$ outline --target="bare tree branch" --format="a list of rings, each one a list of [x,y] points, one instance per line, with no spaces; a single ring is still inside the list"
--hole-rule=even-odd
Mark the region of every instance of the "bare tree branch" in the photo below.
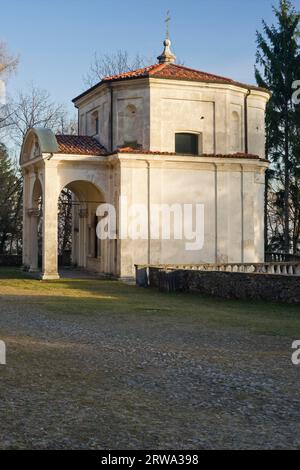
[[[84,83],[88,86],[92,86],[99,82],[105,77],[111,76],[145,67],[146,65],[146,60],[137,53],[132,59],[126,50],[119,50],[113,54],[105,54],[99,55],[95,53],[93,61],[87,74],[84,78]]]
[[[9,116],[6,120],[6,126],[10,126],[10,135],[16,144],[20,145],[28,129],[34,127],[43,127],[52,129],[55,133],[61,130],[61,122],[66,119],[66,111],[62,105],[54,103],[51,99],[50,94],[46,91],[31,85],[28,92],[19,92],[16,97],[17,98],[11,100],[8,106]]]

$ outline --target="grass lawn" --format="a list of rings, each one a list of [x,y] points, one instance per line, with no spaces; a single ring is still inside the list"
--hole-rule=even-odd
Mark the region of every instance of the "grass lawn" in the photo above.
[[[146,316],[159,314],[167,319],[174,318],[184,322],[185,318],[193,319],[215,327],[240,327],[259,334],[300,337],[300,307],[296,305],[290,305],[260,302],[235,301],[222,300],[195,294],[174,293],[176,294],[160,293],[154,290],[138,288],[113,281],[102,281],[90,279],[64,279],[57,281],[39,281],[30,278],[16,269],[2,268],[0,272],[0,300],[2,296],[9,297],[10,302],[42,306],[46,310],[63,314],[74,314],[78,315],[93,314],[97,315],[99,308],[107,313],[117,313],[135,316],[136,314]]]
[[[0,337],[7,345],[7,364],[0,367],[0,449],[271,449],[300,449],[300,397],[299,390],[300,368],[291,364],[291,342],[300,338],[300,306],[220,300],[193,294],[170,294],[129,286],[119,282],[90,279],[64,279],[50,282],[31,279],[16,269],[0,268]]]

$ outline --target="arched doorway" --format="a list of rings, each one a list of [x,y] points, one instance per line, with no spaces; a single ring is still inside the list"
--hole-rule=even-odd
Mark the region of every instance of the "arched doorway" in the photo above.
[[[105,194],[95,184],[88,181],[81,180],[77,180],[68,183],[61,189],[58,205],[58,251],[59,267],[62,268],[66,265],[82,268],[96,272],[105,272],[105,242],[98,239],[96,235],[96,229],[98,221],[96,214],[97,209],[100,204],[105,202]]]

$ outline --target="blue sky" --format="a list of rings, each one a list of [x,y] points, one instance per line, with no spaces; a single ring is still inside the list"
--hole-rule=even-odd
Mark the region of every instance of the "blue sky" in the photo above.
[[[133,55],[138,52],[147,57],[155,57],[161,53],[165,30],[164,21],[167,9],[171,10],[172,20],[170,29],[174,52],[188,66],[209,72],[225,75],[241,81],[254,83],[253,68],[255,60],[255,32],[257,28],[261,29],[262,17],[269,23],[273,21],[272,4],[277,4],[279,0],[105,0],[0,0],[1,29],[0,40],[7,42],[11,51],[20,55],[21,62],[17,75],[9,81],[9,91],[25,88],[31,82],[49,91],[56,102],[69,104],[71,99],[84,89],[83,78],[96,51],[100,54],[113,52],[121,48],[126,49]],[[294,0],[295,6],[300,10],[300,0]]]

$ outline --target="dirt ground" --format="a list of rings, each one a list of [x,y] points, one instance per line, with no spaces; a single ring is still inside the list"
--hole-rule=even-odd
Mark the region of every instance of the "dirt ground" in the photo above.
[[[6,342],[8,364],[0,366],[0,449],[275,449],[300,449],[300,368],[291,363],[292,342],[300,338],[300,308],[293,306],[225,301],[188,294],[164,294],[111,281],[66,279],[53,282],[42,282],[26,278],[14,270],[0,269],[0,339]]]

